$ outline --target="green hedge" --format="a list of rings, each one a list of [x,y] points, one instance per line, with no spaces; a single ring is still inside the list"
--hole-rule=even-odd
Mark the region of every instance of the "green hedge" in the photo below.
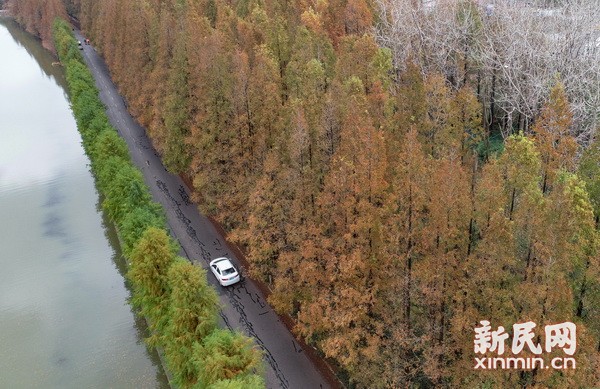
[[[91,161],[91,166],[96,178],[97,187],[103,198],[102,207],[118,228],[118,232],[129,267],[127,276],[132,285],[132,302],[149,321],[152,335],[147,341],[150,345],[162,348],[175,386],[186,388],[263,388],[261,355],[251,340],[240,333],[217,328],[218,314],[218,296],[208,284],[204,270],[177,256],[179,248],[167,232],[163,208],[152,199],[149,189],[144,183],[142,174],[131,161],[126,143],[110,124],[92,76],[83,59],[69,24],[63,20],[57,19],[54,24],[53,37],[59,58],[65,67],[72,109],[82,138],[82,143]]]

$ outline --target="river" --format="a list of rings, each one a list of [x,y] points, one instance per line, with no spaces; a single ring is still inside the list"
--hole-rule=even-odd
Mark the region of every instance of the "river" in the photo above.
[[[101,211],[100,202],[67,98],[62,67],[52,65],[54,58],[42,48],[40,43],[9,20],[0,16],[0,388],[167,388],[166,379],[155,352],[147,350],[143,342],[147,332],[144,322],[135,316],[128,302],[130,295],[124,278],[125,262],[119,250],[114,230]]]

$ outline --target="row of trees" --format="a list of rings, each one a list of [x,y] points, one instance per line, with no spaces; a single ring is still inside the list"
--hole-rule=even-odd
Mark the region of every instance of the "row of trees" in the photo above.
[[[8,11],[23,28],[31,34],[39,37],[42,41],[42,45],[47,49],[55,52],[52,37],[52,24],[56,17],[67,19],[67,13],[64,4],[61,0],[6,0],[5,7]],[[1,9],[4,2],[0,2]]]
[[[167,232],[162,207],[154,202],[140,172],[131,162],[126,143],[110,125],[91,74],[84,63],[69,25],[57,18],[54,28],[54,41],[60,59],[65,66],[73,112],[82,136],[83,144],[90,158],[97,181],[97,186],[104,199],[101,205],[117,226],[124,254],[128,259],[129,267],[128,276],[133,288],[133,302],[149,322],[152,335],[149,339],[150,345],[163,348],[169,370],[179,388],[264,388],[264,382],[261,376],[261,356],[251,340],[241,334],[217,328],[218,298],[214,290],[207,283],[205,270],[176,255],[178,248]]]
[[[509,79],[502,72],[522,69],[517,65],[483,67],[478,58],[485,13],[472,2],[426,10],[404,2],[375,5],[363,0],[338,1],[218,0],[158,1],[80,0],[80,22],[104,56],[132,111],[147,129],[169,169],[192,177],[195,197],[202,210],[217,217],[246,249],[252,275],[273,288],[269,300],[278,311],[294,317],[297,333],[335,361],[348,381],[359,387],[446,386],[529,386],[572,387],[598,384],[600,365],[598,217],[600,209],[598,169],[600,145],[579,107],[596,104],[573,88],[576,72],[543,72],[543,84],[517,105],[523,114],[511,124],[509,104],[498,96],[527,87],[529,70]],[[578,326],[577,371],[482,372],[473,370],[473,329],[483,318],[511,330],[513,323],[533,320],[539,326],[573,320]],[[396,28],[383,49],[370,33],[375,19]],[[460,22],[462,34],[447,46],[437,46],[435,36],[454,39],[445,26],[447,20]],[[495,49],[528,39],[507,40],[497,35]],[[509,29],[495,7],[496,30]],[[573,135],[583,134],[590,147],[583,151]],[[510,135],[515,127],[525,130],[525,134]],[[399,55],[401,47],[412,48],[405,56]],[[378,19],[372,15],[375,9],[384,13]],[[397,6],[388,16],[385,6]],[[531,33],[543,42],[547,36]],[[396,19],[408,11],[409,19]]]

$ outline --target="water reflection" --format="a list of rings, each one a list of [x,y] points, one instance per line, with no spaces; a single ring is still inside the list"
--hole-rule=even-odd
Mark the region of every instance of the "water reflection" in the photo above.
[[[13,22],[0,18],[0,56],[0,129],[1,133],[0,152],[0,190],[11,188],[18,190],[34,183],[49,183],[59,175],[62,166],[67,165],[84,164],[86,160],[79,147],[72,147],[80,142],[75,126],[64,91],[64,79],[61,69],[53,69],[52,64],[53,57],[43,49],[35,39],[17,30]],[[33,127],[37,130],[34,137],[26,132]]]
[[[102,216],[102,224],[104,228],[106,238],[114,248],[114,252],[112,256],[112,260],[117,270],[122,277],[125,288],[130,291],[131,285],[126,277],[127,271],[127,264],[126,259],[122,254],[118,239],[117,233],[113,223],[111,223],[106,214],[101,209],[102,196],[96,205],[98,211]],[[131,305],[128,305],[135,321],[136,337],[138,340],[138,344],[147,347],[144,339],[150,336],[147,324],[144,318],[137,315]],[[163,387],[168,388],[167,378],[163,369],[158,355],[155,350],[148,350],[149,356],[152,362],[156,367],[156,381],[160,383]]]
[[[40,40],[20,28],[16,22],[9,18],[0,16],[0,24],[6,28],[6,32],[13,38],[14,43],[25,49],[25,52],[31,56],[45,76],[52,79],[64,90],[66,90],[66,79],[63,71],[60,66],[53,66],[52,64],[58,60],[48,53],[48,51],[41,46]]]

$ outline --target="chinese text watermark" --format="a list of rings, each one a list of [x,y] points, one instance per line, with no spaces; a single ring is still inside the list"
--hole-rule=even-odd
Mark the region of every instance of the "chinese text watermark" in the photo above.
[[[506,351],[506,345],[509,335],[502,325],[493,330],[488,320],[482,320],[479,327],[475,327],[474,352],[483,356],[475,358],[475,369],[513,369],[530,370],[539,368],[544,369],[576,369],[576,363],[575,358],[569,357],[555,357],[547,364],[542,357],[517,357],[524,349],[537,356],[544,352],[549,353],[556,349],[561,349],[567,356],[573,356],[576,350],[576,325],[571,322],[567,322],[545,326],[543,348],[541,343],[537,342],[538,337],[534,330],[537,324],[531,321],[523,323],[514,323],[511,349],[512,357],[502,357]],[[488,357],[487,353],[495,353],[497,357]]]

